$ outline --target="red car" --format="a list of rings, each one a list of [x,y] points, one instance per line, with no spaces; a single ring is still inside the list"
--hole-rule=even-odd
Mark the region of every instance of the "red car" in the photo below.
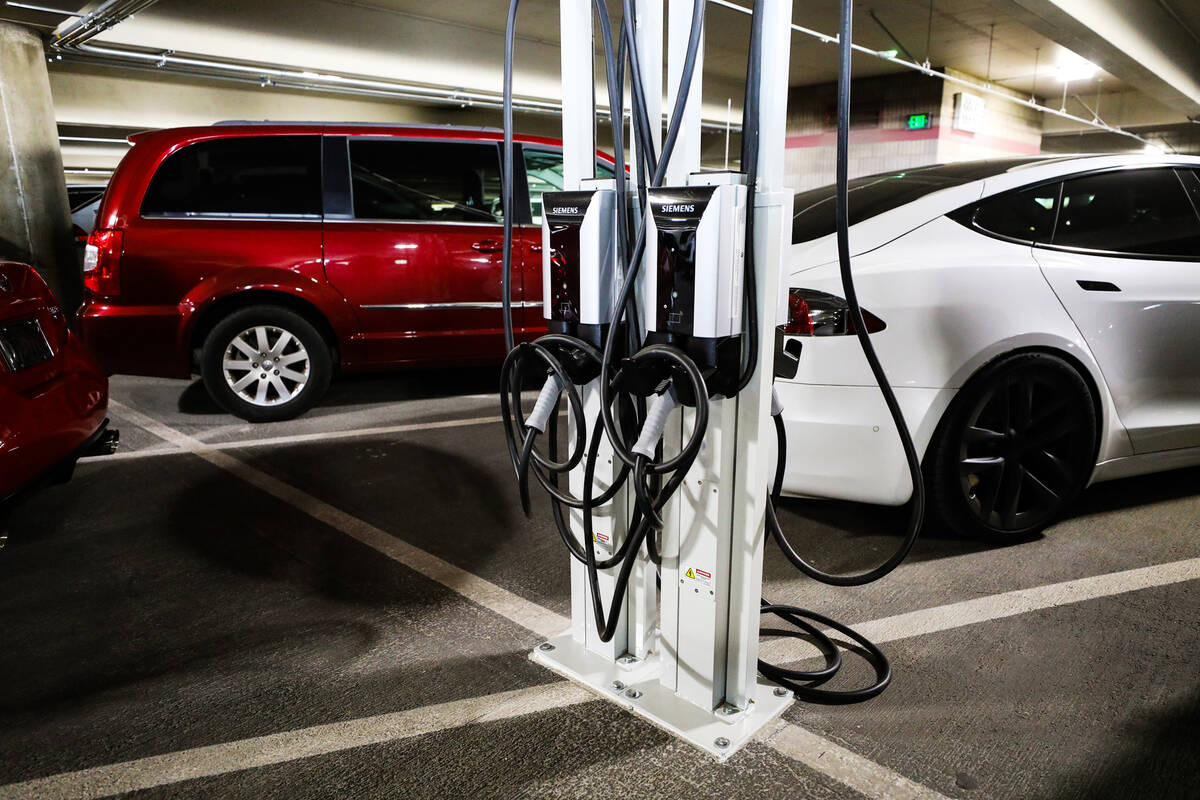
[[[3,530],[3,518],[15,501],[42,482],[57,482],[69,478],[79,456],[115,450],[118,432],[107,429],[108,378],[98,363],[86,352],[77,336],[69,331],[64,316],[45,282],[32,268],[20,263],[0,261],[0,538]]]
[[[335,372],[408,366],[498,362],[503,356],[501,309],[502,236],[501,131],[480,129],[339,124],[234,123],[141,133],[111,178],[85,257],[86,300],[79,313],[85,338],[109,372],[186,378],[199,371],[212,398],[229,411],[253,422],[292,418],[317,403]],[[541,311],[540,194],[563,186],[561,145],[553,139],[518,137],[513,297],[519,336],[532,337],[545,329]],[[598,156],[597,176],[612,177],[611,163]]]

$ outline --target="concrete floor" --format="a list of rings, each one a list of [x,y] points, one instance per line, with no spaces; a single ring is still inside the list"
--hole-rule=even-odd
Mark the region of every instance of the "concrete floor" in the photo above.
[[[122,433],[122,454],[81,464],[72,484],[47,490],[14,514],[8,548],[0,553],[0,797],[100,797],[128,790],[143,797],[430,797],[1197,798],[1200,787],[1200,469],[1105,484],[1088,491],[1073,516],[1035,540],[1001,549],[932,530],[893,577],[869,587],[833,590],[800,577],[770,549],[763,590],[769,599],[813,608],[880,635],[896,676],[884,696],[855,707],[792,706],[786,724],[721,765],[603,701],[590,700],[526,659],[541,635],[399,562],[422,551],[514,594],[535,614],[568,614],[567,561],[542,502],[529,522],[522,518],[501,437],[492,370],[428,372],[340,381],[320,408],[294,422],[254,427],[217,412],[199,384],[119,377],[112,380],[113,420]],[[904,513],[847,504],[787,501],[784,523],[825,568],[846,570],[876,560],[894,546]],[[851,658],[841,687],[869,677],[869,668]],[[782,649],[804,660],[813,650]]]

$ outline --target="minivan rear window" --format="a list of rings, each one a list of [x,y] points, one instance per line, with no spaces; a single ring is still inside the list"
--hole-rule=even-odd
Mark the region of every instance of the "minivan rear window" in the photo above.
[[[853,225],[943,189],[985,179],[1041,158],[1018,158],[975,161],[936,165],[861,177],[849,181],[849,224]],[[794,202],[793,243],[810,241],[833,233],[836,228],[835,205],[835,185],[829,185],[796,194]]]
[[[142,216],[246,216],[297,217],[320,216],[322,212],[321,195],[320,136],[279,135],[271,136],[234,137],[203,141],[185,147],[166,158],[152,180],[142,203]]]

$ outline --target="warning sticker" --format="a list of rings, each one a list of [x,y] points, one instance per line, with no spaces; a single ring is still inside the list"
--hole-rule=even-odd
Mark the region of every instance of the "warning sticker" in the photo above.
[[[712,574],[704,570],[693,567],[688,567],[684,573],[684,578],[696,582],[700,585],[708,588],[712,588]]]
[[[594,531],[592,535],[592,541],[596,543],[599,547],[609,550],[611,550],[612,543],[611,536],[602,532],[598,532]]]

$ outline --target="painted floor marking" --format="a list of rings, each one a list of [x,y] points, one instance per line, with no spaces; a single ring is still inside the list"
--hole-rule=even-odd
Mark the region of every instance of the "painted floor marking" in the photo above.
[[[934,633],[988,621],[1159,586],[1200,579],[1200,557],[1133,569],[1007,592],[905,613],[858,624],[851,624],[852,628],[877,644]],[[788,637],[764,641],[760,647],[760,658],[781,663],[814,656],[814,649],[800,640]]]
[[[584,702],[594,697],[587,690],[564,683],[337,723],[77,771],[0,787],[0,798],[91,798],[319,755],[328,752]],[[568,619],[438,558],[190,436],[119,403],[111,401],[131,421],[164,440],[232,474],[511,621],[547,638],[564,630]],[[1082,601],[1200,578],[1200,557],[1016,591],[901,614],[856,625],[856,629],[878,643],[925,634]],[[871,798],[882,800],[945,800],[943,795],[790,722],[778,721],[764,743]],[[811,655],[797,652],[795,639],[764,643],[761,654],[773,660]],[[411,733],[395,719],[433,719],[432,728]],[[520,696],[514,710],[506,711],[510,698]],[[476,715],[462,713],[461,708],[485,709]]]
[[[781,720],[775,723],[775,729],[766,734],[766,742],[780,753],[838,781],[867,797],[891,800],[948,800],[944,795],[828,740],[804,728]]]
[[[153,434],[258,488],[401,564],[447,587],[474,602],[546,638],[556,635],[568,626],[569,621],[564,617],[410,544],[376,527],[252,466],[229,454],[215,449],[148,416],[118,403],[110,401],[124,416]]]
[[[571,683],[556,683],[427,706],[415,709],[327,724],[126,761],[0,786],[0,800],[83,800],[148,789],[372,745],[401,740],[469,725],[502,720],[593,700],[595,696]]]
[[[376,436],[498,423],[504,419],[500,416],[470,418],[342,430],[323,433],[298,434],[221,442],[206,442],[187,435],[195,444],[188,447],[181,445],[174,447],[156,447],[115,453],[107,456],[94,456],[81,459],[81,463],[97,462],[102,463],[159,456],[278,445],[286,445],[317,441]],[[119,408],[122,414],[141,427],[145,427],[131,416],[131,409],[115,401],[110,404]],[[155,435],[165,439],[162,433],[151,430]],[[181,436],[187,436],[171,428],[167,428]]]

